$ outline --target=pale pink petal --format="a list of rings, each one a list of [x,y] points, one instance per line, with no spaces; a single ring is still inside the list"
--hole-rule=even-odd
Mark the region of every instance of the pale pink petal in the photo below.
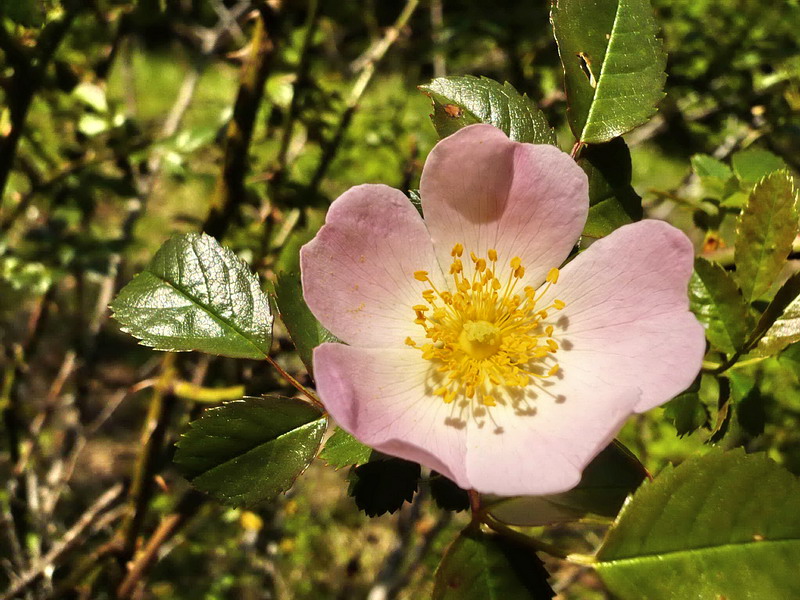
[[[689,386],[700,370],[706,346],[703,329],[688,307],[687,285],[693,268],[693,250],[691,242],[681,231],[661,221],[646,220],[622,227],[610,235],[596,242],[562,269],[559,280],[543,298],[543,306],[555,297],[566,302],[566,308],[552,316],[557,319],[555,338],[562,344],[557,356],[564,378],[585,378],[601,380],[610,386],[641,388],[641,398],[635,409],[642,412],[667,401]]]
[[[417,462],[434,469],[452,479],[463,487],[470,487],[465,475],[465,429],[447,424],[451,407],[433,395],[429,380],[430,362],[423,359],[419,351],[409,348],[378,350],[326,343],[314,350],[314,369],[318,391],[328,411],[340,426],[364,443],[382,452]]]
[[[423,303],[421,292],[428,286],[412,277],[415,271],[426,270],[435,281],[441,281],[441,276],[428,232],[419,214],[402,192],[384,185],[362,185],[349,189],[330,206],[325,223],[315,238],[301,249],[302,286],[306,302],[317,319],[338,338],[350,344],[363,346],[401,348],[406,336],[419,336],[423,329],[414,322],[415,316],[412,306]]]
[[[450,251],[456,243],[462,243],[466,251],[484,258],[489,247],[497,250],[500,264],[507,264],[512,257],[519,256],[527,273],[525,280],[538,287],[549,269],[563,262],[580,235],[588,212],[588,183],[584,173],[569,156],[553,146],[524,144],[510,141],[503,132],[489,125],[480,124],[467,127],[443,140],[431,151],[424,167],[420,187],[424,215],[441,264],[446,268],[450,262]]]
[[[522,407],[507,402],[491,408],[491,418],[479,428],[474,421],[468,427],[466,458],[467,462],[467,478],[474,489],[501,496],[554,494],[571,489],[580,481],[583,469],[605,447],[610,443],[639,400],[639,389],[609,384],[595,377],[576,378],[565,372],[561,375],[525,389],[527,398]]]

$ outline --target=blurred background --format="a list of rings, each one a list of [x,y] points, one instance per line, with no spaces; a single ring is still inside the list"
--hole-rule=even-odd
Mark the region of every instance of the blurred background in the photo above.
[[[369,182],[415,190],[426,155],[438,138],[430,122],[431,101],[415,88],[437,76],[471,74],[509,82],[543,108],[566,150],[571,149],[561,67],[549,20],[549,3],[540,0],[480,2],[465,0],[301,0],[267,3],[250,0],[0,0],[0,337],[3,349],[0,390],[4,432],[0,435],[0,591],[9,587],[21,573],[31,578],[20,597],[267,599],[426,598],[438,559],[466,517],[433,509],[424,488],[400,513],[368,520],[347,495],[347,474],[316,461],[290,492],[269,506],[249,510],[230,509],[194,496],[171,465],[173,444],[189,420],[226,397],[293,391],[264,363],[152,352],[119,330],[106,308],[115,294],[174,232],[206,230],[247,260],[268,288],[277,271],[296,269],[296,251],[319,227],[328,204],[351,185]],[[649,215],[671,221],[686,230],[701,252],[724,256],[732,244],[731,230],[706,203],[689,159],[700,152],[724,161],[742,148],[764,149],[796,171],[800,163],[800,6],[796,0],[765,5],[753,0],[653,0],[669,59],[666,95],[655,118],[625,137],[632,153],[633,183]],[[738,404],[740,418],[727,421],[724,444],[762,450],[800,474],[800,351],[791,350],[741,373],[757,383]],[[679,437],[665,410],[657,409],[629,423],[620,437],[652,471],[707,448],[708,431]],[[590,571],[548,562],[560,599],[594,600],[608,597]],[[588,553],[602,536],[602,524],[586,523],[546,534],[564,546]],[[310,381],[278,320],[273,357],[306,384]],[[125,566],[154,535],[162,535],[137,578],[128,582]],[[196,386],[176,393],[177,381]],[[719,391],[703,389],[714,403]]]

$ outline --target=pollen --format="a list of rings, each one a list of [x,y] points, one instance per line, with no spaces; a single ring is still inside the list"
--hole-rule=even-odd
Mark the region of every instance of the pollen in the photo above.
[[[439,378],[432,393],[448,404],[456,401],[460,407],[471,406],[474,415],[505,402],[507,388],[525,388],[533,382],[556,375],[560,370],[555,356],[559,349],[554,326],[547,320],[550,314],[566,307],[562,300],[554,300],[546,306],[542,301],[544,294],[558,281],[559,271],[555,267],[548,272],[545,285],[538,292],[528,285],[519,290],[526,269],[517,255],[504,263],[498,262],[498,250],[488,249],[485,258],[469,251],[468,269],[462,263],[465,247],[459,242],[452,249],[447,289],[439,290],[431,281],[426,270],[412,273],[416,280],[427,283],[429,287],[421,293],[424,303],[412,305],[413,321],[423,329],[425,339],[419,343],[410,338],[405,339],[405,344],[421,352],[423,358],[432,362]]]

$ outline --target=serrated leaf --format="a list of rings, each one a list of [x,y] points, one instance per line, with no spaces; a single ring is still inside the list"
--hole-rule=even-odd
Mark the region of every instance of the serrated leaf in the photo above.
[[[749,187],[759,181],[764,177],[776,171],[786,169],[786,164],[781,158],[768,151],[758,148],[752,147],[735,153],[731,159],[733,170],[743,185]]]
[[[606,142],[646,122],[656,111],[656,105],[664,95],[666,57],[661,41],[657,37],[657,26],[649,0],[557,0],[552,7],[551,18],[565,76],[569,124],[577,140],[587,143]]]
[[[753,189],[738,221],[734,260],[736,267],[735,275],[746,301],[751,302],[757,299],[769,290],[782,268],[792,248],[792,243],[798,231],[798,218],[797,195],[792,176],[786,171],[777,171],[759,181]]]
[[[695,268],[689,283],[690,308],[706,329],[706,336],[712,345],[723,352],[731,354],[743,348],[748,334],[753,326],[753,320],[741,292],[729,273],[720,266],[698,257],[695,261]]]
[[[584,470],[580,483],[573,489],[563,493],[544,496],[517,497],[494,500],[490,498],[486,500],[490,505],[490,514],[499,520],[512,525],[531,526],[559,523],[577,520],[589,514],[593,514],[610,517],[615,517],[628,495],[636,490],[647,476],[647,471],[634,455],[621,443],[615,441],[597,456]]]
[[[525,94],[521,95],[507,82],[503,84],[488,78],[467,75],[437,78],[426,85],[419,86],[420,90],[432,99],[434,110],[432,120],[439,137],[443,138],[468,125],[479,123],[488,123],[502,130],[513,140],[521,142],[556,145],[556,138],[544,115],[534,103]]]
[[[387,513],[393,513],[400,509],[405,502],[410,502],[418,488],[420,473],[420,465],[416,463],[397,458],[373,454],[369,462],[353,468],[348,477],[350,481],[348,493],[355,500],[357,507],[370,517],[377,516]]]
[[[758,340],[757,352],[764,357],[776,354],[791,344],[800,340],[800,273],[794,273],[781,287],[762,315],[754,333],[754,339]]]
[[[583,235],[594,238],[603,237],[621,226],[641,219],[643,213],[641,199],[631,185],[632,170],[630,153],[623,139],[617,138],[608,143],[589,145],[581,152],[578,163],[585,172],[589,181],[590,208]]]
[[[532,550],[516,541],[480,531],[477,527],[468,526],[450,546],[436,572],[433,596],[433,600],[549,600],[556,595],[548,582],[548,574],[542,562]]]
[[[123,330],[140,339],[141,343],[159,350],[174,351],[198,351],[237,358],[263,359],[269,353],[272,329],[272,316],[267,298],[245,262],[208,235],[191,233],[174,236],[162,246],[145,269],[123,288],[111,305],[114,317],[122,326]]]
[[[797,509],[797,500],[800,495],[800,481],[763,455],[747,455],[741,450],[692,458],[676,468],[668,468],[651,483],[643,485],[626,505],[598,551],[595,567],[610,591],[622,600],[671,600],[677,598],[725,598],[729,600],[800,597],[800,580],[797,576],[797,566],[800,562],[800,513]]]
[[[668,402],[664,407],[664,418],[673,424],[679,437],[687,435],[692,433],[701,427],[708,427],[710,414],[700,397],[700,377],[691,385],[691,387]]]
[[[263,397],[230,402],[204,412],[201,418],[190,423],[190,428],[179,440],[174,460],[182,472],[196,488],[223,502],[237,506],[248,506],[272,499],[289,488],[316,455],[328,421],[318,409],[300,400],[277,397]]]
[[[369,461],[372,450],[369,446],[364,445],[350,434],[341,428],[337,428],[325,444],[320,456],[328,465],[337,469],[353,465],[357,466],[365,463]]]
[[[432,498],[438,507],[444,510],[459,512],[466,510],[470,508],[470,500],[467,492],[447,477],[432,470],[429,482],[431,494]]]

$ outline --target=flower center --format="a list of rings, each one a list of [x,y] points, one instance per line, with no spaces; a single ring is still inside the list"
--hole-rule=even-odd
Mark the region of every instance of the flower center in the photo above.
[[[466,277],[462,258],[464,251],[462,244],[456,244],[451,253],[453,259],[449,273],[452,277],[450,289],[438,290],[425,271],[414,272],[414,278],[431,286],[422,292],[423,303],[413,306],[415,321],[424,330],[425,342],[419,343],[409,337],[406,344],[421,351],[423,358],[434,363],[440,378],[433,393],[448,403],[458,399],[466,404],[476,400],[479,406],[494,406],[505,401],[496,392],[502,388],[524,388],[535,379],[544,379],[557,373],[559,367],[554,356],[559,347],[553,336],[554,326],[548,323],[549,310],[563,310],[565,303],[556,299],[547,307],[537,306],[544,294],[558,280],[559,272],[556,268],[549,270],[545,287],[538,293],[531,287],[517,288],[526,271],[519,257],[512,258],[506,267],[499,268],[507,274],[502,278],[498,277],[498,257],[496,249],[489,249],[485,258],[470,254],[472,276]]]

